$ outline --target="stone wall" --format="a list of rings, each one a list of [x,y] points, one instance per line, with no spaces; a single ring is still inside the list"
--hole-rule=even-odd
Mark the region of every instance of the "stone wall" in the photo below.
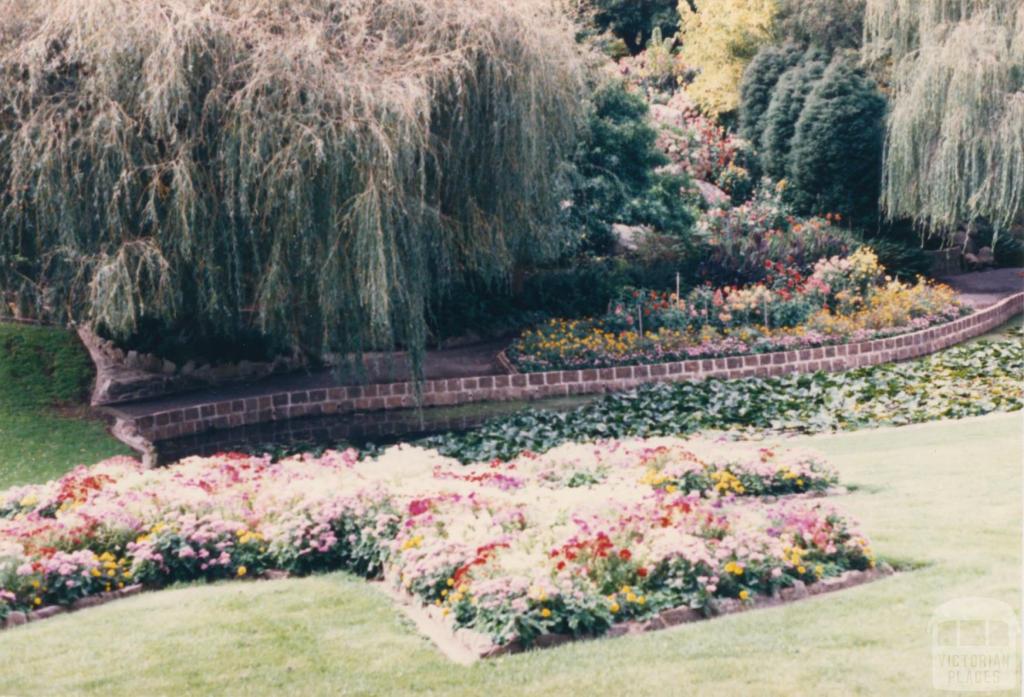
[[[304,366],[298,358],[281,357],[269,362],[241,361],[237,363],[199,364],[192,360],[178,364],[154,355],[122,350],[111,341],[100,337],[87,327],[79,327],[78,334],[95,365],[97,374],[91,399],[92,406],[108,405],[154,397],[201,388],[254,380],[274,374],[294,371]]]
[[[940,326],[897,337],[836,346],[724,358],[693,360],[638,366],[430,380],[421,384],[423,406],[443,406],[488,401],[529,400],[550,397],[629,390],[644,383],[776,375],[822,371],[837,371],[914,358],[933,353],[996,328],[1024,310],[1024,292],[968,316]],[[416,406],[415,384],[411,382],[392,383],[292,391],[181,407],[131,420],[137,434],[154,442],[210,431],[300,417],[411,408]]]

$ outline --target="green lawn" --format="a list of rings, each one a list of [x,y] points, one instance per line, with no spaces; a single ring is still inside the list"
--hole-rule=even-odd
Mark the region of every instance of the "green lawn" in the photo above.
[[[72,416],[83,413],[92,376],[92,364],[75,336],[64,329],[0,323],[0,488],[20,484],[45,481],[60,476],[77,464],[91,464],[116,454],[131,454],[130,450],[109,435],[102,421]]]
[[[11,407],[0,401],[0,489],[13,485],[46,481],[60,476],[77,464],[90,465],[116,454],[132,454],[134,453],[107,433],[105,424],[97,420],[66,417],[46,408],[31,409],[19,406]]]
[[[979,595],[1007,601],[1019,612],[1022,508],[1021,493],[1022,420],[1019,413],[901,428],[794,439],[825,451],[855,491],[834,501],[860,518],[883,558],[923,566],[879,582],[775,609],[755,611],[642,636],[587,642],[461,667],[448,662],[427,641],[416,634],[380,592],[364,582],[340,574],[295,580],[188,587],[148,594],[0,633],[0,694],[181,695],[185,694],[362,695],[412,694],[514,696],[564,694],[627,695],[914,695],[931,693],[929,618],[937,605],[960,596]]]

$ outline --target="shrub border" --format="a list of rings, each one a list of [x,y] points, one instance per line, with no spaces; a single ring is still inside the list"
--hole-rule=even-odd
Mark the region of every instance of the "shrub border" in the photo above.
[[[722,378],[729,379],[827,371],[833,372],[922,357],[992,330],[1024,311],[1024,293],[1018,293],[963,318],[901,336],[808,349],[644,365],[427,380],[421,384],[421,399],[418,405],[414,382],[330,387],[279,392],[246,398],[198,403],[135,418],[112,407],[107,410],[117,419],[114,434],[132,434],[138,450],[138,438],[150,443],[217,430],[302,417],[466,404],[475,402],[525,400],[628,390],[646,383]]]

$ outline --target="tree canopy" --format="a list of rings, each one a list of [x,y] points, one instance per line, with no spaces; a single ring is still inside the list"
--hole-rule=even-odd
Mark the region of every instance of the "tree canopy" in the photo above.
[[[146,317],[185,320],[226,333],[255,327],[294,349],[351,351],[397,344],[419,351],[424,345],[427,307],[462,275],[502,279],[516,262],[541,257],[562,247],[553,224],[560,201],[560,164],[570,158],[582,110],[582,70],[571,27],[531,1],[488,0],[0,0],[0,288],[45,317],[100,325],[116,335],[128,334]]]
[[[687,0],[682,0],[678,6],[681,22],[682,57],[686,64],[695,68],[699,71],[688,91],[698,104],[709,113],[720,114],[735,111],[739,104],[739,88],[746,65],[757,53],[759,48],[772,39],[778,6],[776,0],[720,0],[692,4]]]
[[[867,0],[865,55],[881,68],[891,67],[892,107],[887,128],[882,203],[890,218],[910,218],[933,232],[948,232],[963,224],[984,219],[998,231],[1024,219],[1024,5],[1018,0]]]

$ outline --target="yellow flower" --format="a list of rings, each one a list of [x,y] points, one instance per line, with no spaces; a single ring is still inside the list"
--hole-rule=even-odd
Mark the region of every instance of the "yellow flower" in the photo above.
[[[454,579],[455,578],[449,578],[446,583],[449,587],[453,587],[455,582]]]
[[[610,611],[614,614],[619,612],[621,608],[620,609],[620,605],[616,602],[613,602],[609,607]]]
[[[542,618],[548,618],[552,615],[551,611],[547,608],[543,608],[540,613]]]
[[[745,590],[741,590],[739,594],[739,599],[743,601],[745,601],[749,599],[750,595],[749,591]]]
[[[237,569],[236,573],[238,577],[242,577],[246,575],[247,574],[247,570],[246,566],[242,565],[237,568]]]
[[[806,569],[805,567],[801,565],[802,566],[798,566],[797,570],[800,575],[801,573],[801,575],[806,573]]]
[[[631,592],[626,594],[626,600],[629,602],[637,602],[637,596],[633,593]]]
[[[42,604],[42,600],[40,597],[36,596],[33,601],[34,605],[38,606]]]

